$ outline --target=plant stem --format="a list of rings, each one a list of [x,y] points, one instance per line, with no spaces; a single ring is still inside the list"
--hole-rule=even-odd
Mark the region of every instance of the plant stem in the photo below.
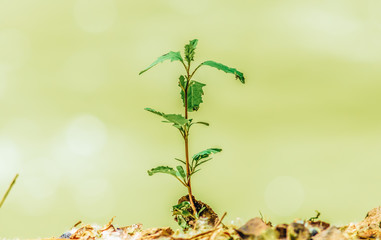
[[[0,203],[0,209],[1,207],[2,206],[10,191],[15,183],[17,178],[18,178],[19,174],[16,174],[13,180],[7,190]]]
[[[185,148],[186,160],[187,178],[188,179],[187,184],[189,199],[195,217],[197,215],[197,211],[195,207],[195,205],[193,201],[193,198],[191,184],[190,172],[189,163],[189,156],[188,139],[188,135],[186,135],[185,139],[184,137],[185,143]]]
[[[185,148],[186,168],[187,178],[187,184],[189,199],[192,209],[194,213],[194,216],[197,216],[197,211],[195,205],[193,201],[193,198],[191,186],[190,168],[189,163],[189,142],[188,144],[189,129],[187,129],[183,132],[185,132],[184,136]],[[186,68],[187,76],[187,80],[184,93],[185,116],[185,119],[188,119],[188,89],[190,81],[190,76],[189,72],[190,68],[190,62],[188,62],[188,67]]]
[[[190,80],[196,72],[202,65],[201,63],[200,65],[196,67],[190,76]]]

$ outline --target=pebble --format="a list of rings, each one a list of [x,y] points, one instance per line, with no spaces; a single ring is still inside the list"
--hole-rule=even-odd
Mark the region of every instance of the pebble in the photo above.
[[[63,239],[70,239],[70,236],[73,235],[69,232],[67,232],[63,234],[58,238]]]

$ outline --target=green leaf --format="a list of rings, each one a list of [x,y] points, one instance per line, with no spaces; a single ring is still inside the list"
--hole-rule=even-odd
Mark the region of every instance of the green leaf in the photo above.
[[[152,169],[147,171],[149,176],[151,176],[157,173],[162,173],[169,174],[175,177],[179,177],[177,175],[177,171],[172,168],[173,167],[163,166],[158,166],[160,167],[152,168]]]
[[[245,83],[245,79],[243,73],[239,71],[234,68],[231,68],[227,66],[220,63],[219,63],[212,61],[206,61],[202,63],[201,62],[200,66],[205,65],[216,68],[216,69],[221,70],[227,73],[231,73],[235,75],[236,79],[238,79],[243,83]]]
[[[190,211],[191,211],[191,206],[189,201],[184,201],[179,204],[175,205],[174,204],[172,211],[174,216],[176,216],[177,221],[179,225],[180,226],[184,229],[190,228],[185,219],[185,218],[192,217],[193,217]]]
[[[145,110],[160,116],[168,120],[163,122],[169,123],[173,123],[173,127],[174,126],[181,129],[182,126],[189,123],[190,119],[185,119],[182,115],[178,114],[166,114],[155,110],[151,108],[145,108]]]
[[[204,125],[209,126],[210,124],[206,122],[195,122],[192,124],[200,124]]]
[[[173,206],[173,212],[180,211],[189,210],[191,209],[191,205],[189,201],[184,201],[178,204]],[[190,212],[189,215],[185,215],[186,218],[188,216],[191,215]]]
[[[193,215],[190,213],[191,209],[191,205],[189,201],[184,201],[176,205],[174,205],[172,211],[174,216],[175,215],[182,215],[184,217],[188,217]]]
[[[204,208],[203,206],[197,214],[196,213],[196,218],[200,218],[199,217],[202,212],[202,211],[206,209],[205,205]]]
[[[177,170],[178,175],[179,173],[179,177],[181,177],[185,182],[186,176],[185,172],[182,166],[177,166],[176,168]]]
[[[191,176],[195,174],[196,173],[202,169],[198,169],[194,171],[191,171],[193,172],[189,175]]]
[[[188,89],[188,110],[189,112],[196,111],[198,110],[200,105],[203,101],[202,99],[202,95],[204,95],[202,88],[207,85],[196,81],[192,81],[190,86]]]
[[[194,39],[189,42],[189,44],[185,45],[185,51],[184,49],[185,56],[185,60],[189,63],[194,60],[194,56],[196,47],[198,42],[198,39]]]
[[[192,158],[194,161],[199,161],[201,159],[209,157],[211,154],[220,152],[223,150],[219,148],[209,148],[194,155]]]
[[[186,84],[185,77],[184,75],[180,75],[179,80],[179,85],[181,89],[186,89],[184,88],[186,88]],[[185,92],[182,90],[182,94]]]
[[[212,158],[208,158],[208,159],[200,161],[197,162],[195,166],[195,169],[201,165],[211,160],[212,160]]]
[[[149,66],[138,74],[140,75],[145,72],[159,63],[164,62],[166,60],[171,60],[171,62],[174,61],[179,61],[183,63],[183,60],[181,56],[180,52],[174,52],[172,51],[168,53],[161,56]]]
[[[177,215],[176,217],[178,224],[184,231],[190,227],[187,223],[184,217],[180,215]]]
[[[167,119],[169,121],[175,124],[182,126],[188,123],[188,120],[183,117],[182,115],[178,114],[165,114],[163,117]]]
[[[202,95],[204,95],[203,89],[202,88],[207,85],[193,80],[190,82],[188,87],[187,106],[189,112],[197,111],[199,109],[200,105],[203,101],[202,99]],[[182,87],[181,90],[181,97],[183,101],[183,105],[185,108],[185,97],[184,90],[186,87],[185,79],[184,76],[180,76],[179,81],[179,86]]]
[[[144,108],[145,110],[153,113],[160,116],[164,116],[165,114],[161,112],[155,110],[151,108]]]
[[[184,164],[185,166],[186,164],[186,162],[180,159],[176,158],[174,159]]]
[[[179,78],[179,81],[178,86],[179,86],[181,90],[180,95],[181,93],[181,98],[183,101],[183,106],[185,106],[184,93],[185,88],[186,90],[186,83],[185,76],[181,75]]]

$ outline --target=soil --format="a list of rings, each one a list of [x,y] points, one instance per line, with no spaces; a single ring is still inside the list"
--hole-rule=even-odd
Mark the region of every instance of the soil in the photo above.
[[[201,212],[199,217],[205,219],[207,224],[211,226],[213,226],[217,223],[219,219],[217,214],[214,212],[210,206],[202,202],[203,201],[196,200],[194,196],[192,196],[192,199],[194,203],[195,207],[198,213],[202,208],[206,208]],[[195,227],[195,223],[192,218],[187,218],[185,219],[189,226],[193,228]],[[189,195],[185,195],[178,200],[178,204],[179,204],[185,201],[189,201]],[[177,221],[176,217],[175,220],[176,221]]]
[[[150,240],[157,239],[180,240],[247,240],[251,239],[256,240],[342,240],[381,239],[381,207],[375,208],[368,212],[364,220],[357,223],[351,223],[342,227],[332,225],[317,219],[319,215],[308,220],[302,220],[298,219],[288,224],[285,223],[274,226],[270,222],[266,222],[261,218],[257,217],[249,220],[246,224],[240,227],[225,225],[221,223],[225,214],[219,221],[217,216],[209,206],[195,199],[194,200],[197,210],[206,207],[205,216],[212,220],[208,222],[202,222],[206,225],[201,228],[195,223],[196,228],[192,228],[185,232],[178,230],[175,231],[168,227],[162,228],[143,229],[141,224],[136,224],[125,227],[116,227],[112,224],[113,218],[108,224],[103,227],[88,225],[74,227],[69,231],[61,235],[60,239],[93,240]],[[179,203],[190,200],[185,196],[179,200]]]

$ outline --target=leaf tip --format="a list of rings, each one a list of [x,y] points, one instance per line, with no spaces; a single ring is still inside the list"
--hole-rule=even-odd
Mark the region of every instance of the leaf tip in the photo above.
[[[243,75],[240,77],[238,77],[242,84],[245,84],[245,77]]]

